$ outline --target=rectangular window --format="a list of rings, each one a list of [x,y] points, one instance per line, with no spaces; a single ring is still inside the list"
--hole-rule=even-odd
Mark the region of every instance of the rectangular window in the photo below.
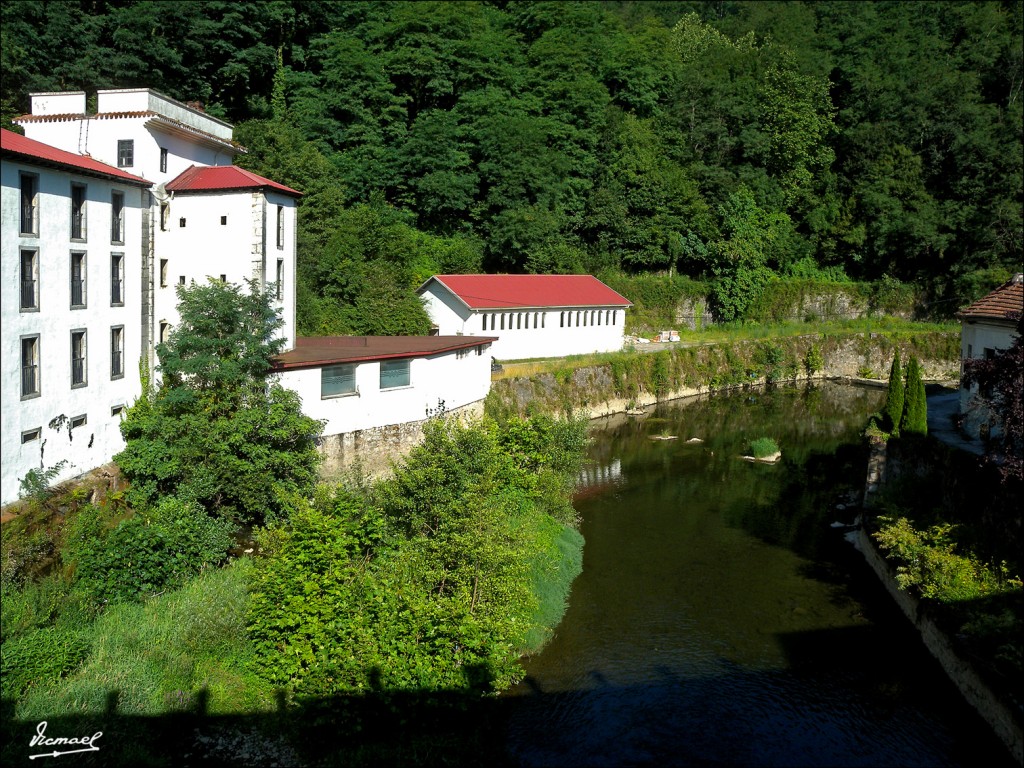
[[[71,253],[70,278],[71,308],[85,308],[87,299],[86,290],[86,253]]]
[[[110,366],[111,380],[123,378],[124,374],[124,326],[116,326],[111,328],[110,337]]]
[[[70,420],[70,426],[71,430],[85,426],[87,423],[87,417],[85,414],[73,417]]]
[[[35,441],[40,439],[41,435],[41,428],[35,428],[35,429],[24,431],[21,436],[21,443],[24,444]]]
[[[276,245],[278,249],[284,249],[284,207],[278,204],[276,214]]]
[[[71,332],[71,383],[72,387],[82,387],[87,385],[86,346],[86,330],[76,330]]]
[[[227,282],[226,274],[223,274],[223,272],[220,276],[220,282],[225,283]]]
[[[227,225],[227,216],[221,216],[220,219],[220,223],[223,227]]]
[[[39,262],[37,250],[23,249],[21,253],[20,296],[20,309],[25,310],[39,310]]]
[[[134,163],[134,140],[118,140],[117,145],[117,163],[118,167],[133,167]]]
[[[38,335],[21,338],[21,360],[22,378],[21,395],[22,399],[38,396],[40,392],[39,348],[40,344]]]
[[[380,376],[380,390],[401,387],[406,387],[410,385],[410,361],[406,360],[388,361],[381,361]]]
[[[163,173],[167,173],[168,163],[168,150],[165,148],[160,148],[159,163],[159,172]]]
[[[86,193],[87,189],[85,185],[72,183],[71,188],[71,238],[77,240],[85,240],[87,236],[86,225]]]
[[[283,301],[284,295],[284,259],[277,259],[276,282],[276,288],[275,286],[276,298],[279,301]]]
[[[111,306],[124,306],[124,258],[122,254],[111,254],[110,270],[111,290]]]
[[[186,277],[182,274],[179,278],[178,284],[182,286],[186,285]]]
[[[25,235],[38,235],[38,175],[21,173],[20,178],[21,191],[20,220],[20,234]]]
[[[124,413],[125,407],[122,403],[111,407],[111,417],[120,417]]]
[[[179,217],[179,228],[185,228],[186,226],[186,219],[185,217],[181,217],[180,219]]]
[[[167,231],[169,224],[169,213],[170,211],[168,203],[160,203],[160,231]]]
[[[160,287],[167,287],[168,283],[168,259],[160,259],[160,272],[159,281]]]
[[[328,366],[321,369],[321,398],[324,399],[357,393],[356,384],[356,364],[343,364],[342,365]]]
[[[111,209],[111,241],[114,243],[124,243],[124,194],[120,192],[112,192]]]
[[[159,339],[159,343],[166,343],[169,337],[170,331],[170,324],[166,322],[160,322]]]

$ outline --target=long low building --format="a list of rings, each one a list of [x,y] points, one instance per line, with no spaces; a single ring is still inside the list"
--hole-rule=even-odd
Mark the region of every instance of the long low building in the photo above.
[[[485,398],[490,388],[490,346],[496,339],[489,337],[439,336],[340,336],[336,337],[298,337],[295,348],[280,355],[275,364],[280,383],[300,395],[304,414],[324,422],[324,437],[393,425],[421,421],[440,411],[457,409]]]
[[[439,334],[497,337],[490,352],[498,360],[509,360],[565,356],[618,350],[623,347],[626,309],[633,305],[630,301],[591,275],[434,275],[417,290]]]

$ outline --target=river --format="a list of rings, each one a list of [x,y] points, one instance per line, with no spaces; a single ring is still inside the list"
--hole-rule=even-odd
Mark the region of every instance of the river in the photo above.
[[[865,474],[866,450],[860,437],[867,415],[881,408],[884,391],[824,383],[816,387],[735,392],[662,404],[642,417],[615,416],[595,423],[587,468],[576,504],[586,542],[583,571],[573,586],[569,607],[553,639],[542,652],[526,661],[526,680],[506,695],[517,698],[507,728],[507,747],[513,761],[522,765],[967,766],[1008,764],[1008,755],[978,716],[964,702],[834,523],[851,523]],[[751,439],[772,436],[782,448],[783,460],[775,465],[754,464],[740,458]]]

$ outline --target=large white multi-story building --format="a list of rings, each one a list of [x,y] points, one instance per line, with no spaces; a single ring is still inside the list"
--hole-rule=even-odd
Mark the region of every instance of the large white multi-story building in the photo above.
[[[250,280],[274,296],[287,351],[278,362],[278,380],[301,395],[304,412],[325,422],[325,438],[422,419],[443,400],[448,410],[482,400],[491,382],[484,354],[493,339],[297,339],[295,326],[296,216],[300,192],[231,164],[243,150],[232,141],[232,125],[148,89],[99,91],[96,113],[87,113],[85,92],[31,94],[32,113],[16,119],[26,136],[2,131],[2,252],[2,328],[0,504],[17,500],[21,481],[29,471],[57,469],[56,483],[105,464],[124,447],[119,428],[121,412],[141,394],[143,374],[157,375],[155,347],[178,322],[176,286],[214,279],[241,285]]]

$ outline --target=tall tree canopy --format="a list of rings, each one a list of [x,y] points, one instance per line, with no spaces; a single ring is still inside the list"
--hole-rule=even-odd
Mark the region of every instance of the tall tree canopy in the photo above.
[[[750,248],[761,251],[742,270],[915,282],[950,311],[1020,268],[1024,249],[1022,0],[929,3],[927,14],[914,2],[307,2],[303,1],[171,3],[148,0],[43,0],[2,4],[3,120],[28,109],[28,91],[150,86],[181,100],[202,100],[209,111],[233,121],[251,153],[240,162],[306,191],[299,233],[304,295],[321,301],[303,306],[302,331],[372,326],[344,296],[354,288],[332,281],[338,263],[361,264],[362,279],[411,297],[413,278],[441,252],[458,251],[460,266],[495,271],[677,271],[692,277],[734,282],[744,276],[723,267],[723,257]],[[402,223],[414,244],[386,267],[345,221],[363,216],[361,205]],[[736,202],[757,208],[767,240],[736,230]]]

